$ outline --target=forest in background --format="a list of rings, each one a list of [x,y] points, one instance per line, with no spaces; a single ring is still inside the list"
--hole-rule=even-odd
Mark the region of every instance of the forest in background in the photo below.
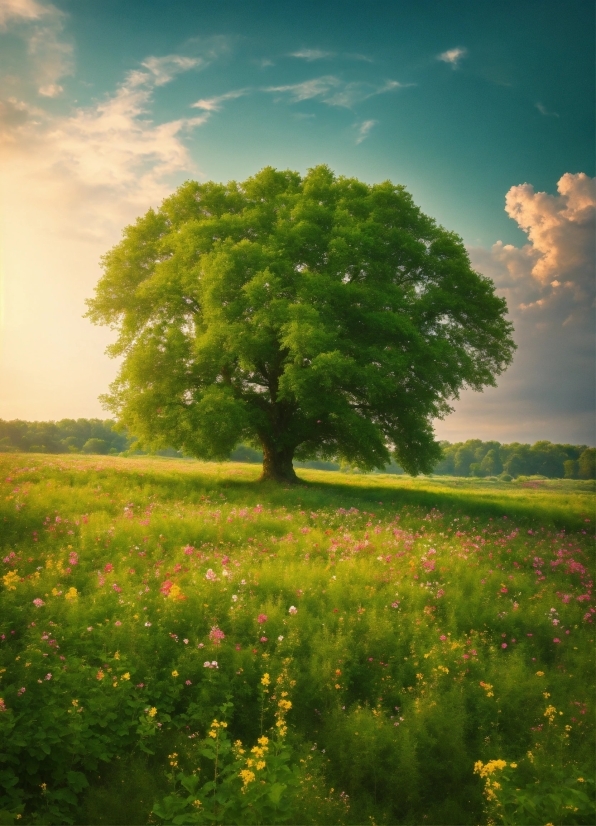
[[[519,443],[502,444],[497,441],[470,440],[458,443],[441,442],[443,456],[432,472],[437,475],[510,479],[526,476],[541,476],[547,478],[592,479],[596,477],[596,449],[585,445],[555,444],[548,441],[538,441],[532,445]],[[30,422],[19,420],[6,421],[0,419],[0,452],[65,453],[79,453],[109,455],[130,455],[145,453],[135,445],[135,437],[119,429],[113,420],[85,419],[65,419],[55,422]],[[262,452],[246,445],[241,445],[229,456],[232,461],[258,463],[262,461]],[[331,470],[355,471],[357,469],[331,462],[314,460],[307,462],[295,462],[295,466]],[[172,448],[158,451],[156,455],[183,458],[182,454]],[[384,472],[400,474],[404,471],[393,462]]]

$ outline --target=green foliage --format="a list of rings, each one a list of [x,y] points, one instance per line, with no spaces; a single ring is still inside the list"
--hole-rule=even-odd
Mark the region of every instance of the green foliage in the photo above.
[[[0,419],[0,452],[22,451],[52,453],[78,452],[99,453],[119,453],[130,448],[131,441],[125,434],[115,429],[114,422],[95,419],[64,419],[57,422],[28,422],[19,420],[5,421]]]
[[[441,475],[470,476],[482,477],[499,475],[504,471],[513,478],[521,476],[542,476],[546,478],[574,478],[591,479],[595,478],[595,463],[596,449],[583,446],[564,444],[556,444],[546,441],[539,441],[532,445],[519,443],[503,444],[472,439],[464,443],[441,442],[442,457],[433,469],[433,473]]]
[[[122,241],[103,258],[104,274],[88,307],[90,320],[116,328],[120,336],[109,352],[124,361],[105,403],[144,444],[159,447],[173,446],[185,454],[208,459],[225,459],[242,440],[261,446],[264,453],[264,477],[294,480],[293,458],[344,462],[364,469],[383,468],[393,457],[408,473],[429,472],[441,453],[432,435],[432,420],[449,412],[449,403],[465,384],[477,390],[492,384],[511,359],[514,348],[504,300],[495,295],[492,282],[473,271],[461,239],[439,227],[416,207],[404,188],[387,182],[370,186],[353,179],[338,177],[321,165],[302,178],[298,173],[267,168],[240,184],[186,183],[160,206],[125,229]]]
[[[473,765],[501,758],[519,764],[501,797],[512,823],[520,806],[537,811],[518,823],[592,823],[593,725],[593,483],[580,480],[547,481],[526,487],[480,479],[413,479],[391,475],[354,475],[305,470],[306,485],[288,488],[256,484],[258,469],[248,464],[221,465],[137,458],[3,454],[0,458],[0,810],[6,822],[100,824],[179,822],[342,824],[381,823],[478,824],[496,820]]]

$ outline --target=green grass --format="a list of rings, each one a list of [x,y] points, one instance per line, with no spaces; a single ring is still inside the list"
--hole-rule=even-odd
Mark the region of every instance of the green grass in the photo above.
[[[300,469],[303,484],[289,488],[257,483],[258,466],[161,459],[0,454],[0,697],[0,823],[58,823],[241,822],[439,824],[593,822],[593,557],[594,483],[551,480],[530,483],[346,474]],[[245,787],[238,775],[262,733],[271,739],[264,766]],[[498,759],[517,764],[480,776],[474,765]],[[284,737],[275,736],[282,687],[292,705],[283,715]],[[211,788],[213,743],[221,750],[217,787]],[[212,720],[226,718],[229,728],[208,739]],[[230,746],[235,739],[249,745],[244,757]],[[211,633],[214,626],[226,635],[218,642]],[[485,784],[500,776],[498,790]]]

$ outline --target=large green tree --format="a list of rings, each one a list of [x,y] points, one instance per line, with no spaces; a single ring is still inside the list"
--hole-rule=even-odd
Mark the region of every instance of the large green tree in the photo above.
[[[429,472],[441,454],[433,436],[432,419],[445,416],[461,388],[490,386],[510,361],[514,348],[504,300],[495,295],[493,282],[473,271],[461,239],[421,213],[405,189],[389,182],[373,185],[335,175],[324,165],[301,177],[298,173],[267,168],[242,183],[185,183],[161,205],[124,230],[122,241],[103,257],[104,272],[87,312],[93,322],[111,325],[119,335],[109,354],[122,357],[120,372],[104,402],[145,445],[175,447],[197,457],[223,460],[240,440],[263,447],[263,479],[294,480],[293,458],[337,458],[367,469],[384,467],[392,456],[407,472]]]

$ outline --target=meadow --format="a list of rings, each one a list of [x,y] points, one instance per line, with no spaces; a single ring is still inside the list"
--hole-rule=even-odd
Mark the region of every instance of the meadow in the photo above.
[[[73,824],[251,823],[337,824],[594,824],[594,482],[567,480],[502,481],[345,474],[299,469],[303,484],[289,487],[258,483],[259,466],[163,459],[0,453],[0,823]]]

